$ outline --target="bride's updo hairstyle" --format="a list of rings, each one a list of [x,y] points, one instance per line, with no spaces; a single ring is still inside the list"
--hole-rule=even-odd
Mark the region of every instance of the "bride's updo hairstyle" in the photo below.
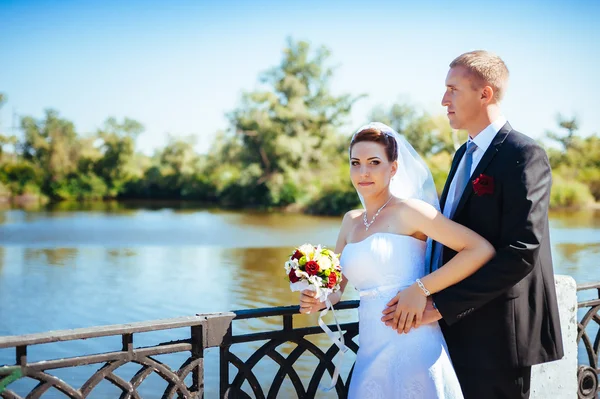
[[[393,136],[373,127],[369,127],[359,131],[353,136],[350,145],[349,151],[351,155],[353,146],[357,143],[362,142],[373,142],[381,144],[385,148],[385,152],[389,162],[393,162],[397,159],[398,153],[397,141]]]

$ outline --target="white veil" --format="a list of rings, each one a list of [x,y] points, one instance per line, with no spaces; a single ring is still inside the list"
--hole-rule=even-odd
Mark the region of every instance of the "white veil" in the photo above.
[[[357,130],[357,132],[353,135],[351,143],[358,132],[371,128],[380,130],[383,133],[392,137],[396,140],[398,150],[397,153],[398,169],[389,186],[391,194],[397,198],[406,199],[412,198],[421,200],[431,205],[440,212],[439,201],[435,185],[430,170],[423,160],[408,141],[401,135],[389,126],[379,122],[372,122]],[[426,272],[428,272],[431,264],[432,244],[432,240],[428,237],[425,264]],[[360,194],[359,195],[361,202],[364,207],[364,200]],[[438,264],[435,258],[433,264]]]

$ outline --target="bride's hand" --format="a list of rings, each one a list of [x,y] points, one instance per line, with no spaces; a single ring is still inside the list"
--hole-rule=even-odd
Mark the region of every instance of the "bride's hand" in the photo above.
[[[431,324],[437,322],[442,319],[442,315],[433,304],[433,300],[429,296],[427,299],[427,304],[421,320],[421,325]],[[397,303],[397,299],[395,298],[390,302],[394,305],[386,307],[382,313],[383,315],[381,321],[385,323],[386,326],[391,327],[395,310],[396,309],[395,304]],[[413,324],[413,328],[416,328],[415,321]]]
[[[315,297],[317,292],[309,290],[303,290],[300,295],[300,313],[309,314],[317,312],[325,307],[325,303],[321,302]]]
[[[392,321],[391,322],[391,327],[399,333],[408,333],[413,327],[418,328],[421,324],[423,315],[427,302],[427,298],[417,284],[414,284],[401,291],[387,304],[388,308],[395,305],[395,309]]]

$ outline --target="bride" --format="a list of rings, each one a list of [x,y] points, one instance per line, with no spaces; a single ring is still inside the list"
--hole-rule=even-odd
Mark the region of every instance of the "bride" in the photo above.
[[[480,236],[465,227],[446,218],[440,213],[436,191],[429,169],[407,141],[391,128],[381,123],[371,123],[358,130],[352,138],[349,151],[352,182],[360,197],[365,210],[351,210],[344,216],[335,249],[335,253],[342,253],[340,260],[343,274],[340,291],[330,295],[329,299],[333,304],[338,303],[349,280],[360,293],[359,322],[359,348],[349,389],[349,398],[417,398],[421,399],[438,398],[456,399],[463,397],[440,327],[431,314],[436,311],[427,297],[468,277],[495,255],[494,248]],[[426,276],[432,239],[459,253],[443,267]],[[395,331],[380,319],[385,306],[400,295],[409,310],[400,316],[400,327]],[[300,312],[314,313],[325,306],[314,297],[313,291],[302,291],[300,301]]]

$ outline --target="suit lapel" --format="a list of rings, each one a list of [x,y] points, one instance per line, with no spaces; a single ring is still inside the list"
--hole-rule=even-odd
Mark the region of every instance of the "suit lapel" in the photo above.
[[[444,187],[440,201],[440,208],[442,212],[444,208],[450,186],[453,179],[456,173],[457,168],[466,150],[466,144],[463,144],[457,151],[454,157],[449,174]]]
[[[509,123],[507,122],[496,135],[472,174],[471,179],[474,179],[484,172],[499,150],[504,140],[512,129]],[[473,193],[473,188],[472,181],[470,181],[465,188],[452,218],[454,221],[463,209],[467,201]]]

